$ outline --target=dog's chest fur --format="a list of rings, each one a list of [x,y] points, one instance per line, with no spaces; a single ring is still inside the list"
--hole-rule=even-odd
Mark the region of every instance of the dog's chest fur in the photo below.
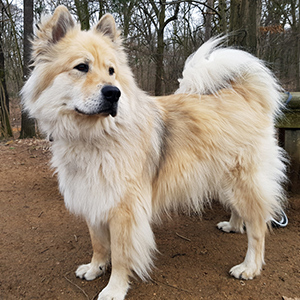
[[[111,209],[117,206],[127,193],[130,185],[137,182],[147,182],[148,186],[151,182],[151,178],[156,171],[155,166],[158,160],[159,151],[149,146],[156,137],[156,131],[151,132],[150,127],[148,132],[143,131],[143,134],[137,129],[124,140],[121,128],[119,133],[119,139],[115,136],[105,136],[94,142],[83,141],[71,142],[64,140],[54,140],[52,147],[53,156],[51,162],[58,175],[59,185],[60,190],[64,197],[66,206],[72,213],[82,216],[91,223],[102,221],[106,222]]]

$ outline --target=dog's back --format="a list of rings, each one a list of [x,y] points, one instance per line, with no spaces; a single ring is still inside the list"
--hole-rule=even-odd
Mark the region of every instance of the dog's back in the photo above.
[[[158,173],[154,181],[155,191],[154,203],[163,201],[167,207],[183,204],[199,210],[208,199],[218,197],[223,202],[229,206],[241,197],[231,195],[238,185],[243,186],[246,194],[251,194],[248,189],[251,185],[259,195],[255,196],[261,203],[258,208],[266,220],[280,212],[285,199],[282,183],[285,179],[285,169],[283,152],[278,146],[275,138],[274,119],[280,113],[281,103],[281,89],[274,76],[265,66],[262,61],[243,51],[234,49],[217,47],[225,38],[211,39],[188,59],[183,72],[183,77],[180,81],[180,86],[175,95],[157,98],[165,113],[163,117],[164,121],[165,134],[161,148],[162,153]]]

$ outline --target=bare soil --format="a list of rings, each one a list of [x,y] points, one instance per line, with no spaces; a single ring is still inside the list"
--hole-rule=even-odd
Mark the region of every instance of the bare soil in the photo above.
[[[87,227],[83,221],[70,214],[65,208],[62,196],[58,193],[57,180],[49,166],[50,154],[48,142],[43,140],[14,140],[0,143],[0,292],[0,300],[19,299],[54,299],[65,300],[97,299],[96,295],[107,284],[110,274],[109,269],[104,276],[90,282],[76,278],[74,272],[79,264],[90,262],[92,250]],[[266,238],[266,264],[261,276],[251,281],[238,280],[231,277],[228,272],[231,267],[243,260],[247,245],[246,235],[223,233],[216,228],[217,222],[229,219],[229,212],[225,211],[218,203],[213,203],[212,208],[207,208],[201,219],[198,215],[187,216],[180,213],[169,218],[165,217],[162,224],[154,227],[157,245],[159,252],[156,257],[154,269],[148,282],[144,282],[134,277],[126,299],[250,299],[300,299],[300,195],[291,195],[287,212],[289,223],[286,228],[276,229]]]

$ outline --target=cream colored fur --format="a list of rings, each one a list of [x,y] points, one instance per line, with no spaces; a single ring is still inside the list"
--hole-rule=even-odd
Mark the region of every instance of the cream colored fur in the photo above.
[[[142,278],[147,278],[156,248],[151,224],[160,213],[182,206],[199,212],[211,199],[217,198],[234,212],[230,221],[218,223],[218,227],[226,231],[243,232],[245,223],[248,237],[248,249],[244,262],[231,269],[231,273],[235,278],[251,279],[260,273],[264,259],[264,240],[267,227],[266,222],[280,210],[284,199],[281,184],[285,177],[282,154],[274,136],[274,117],[280,110],[280,89],[272,74],[261,61],[242,51],[220,47],[223,38],[209,40],[187,61],[179,87],[174,95],[162,97],[150,97],[136,86],[112,16],[106,14],[93,29],[87,32],[80,31],[65,7],[59,6],[53,16],[43,19],[33,41],[32,55],[34,70],[22,90],[23,107],[38,121],[42,130],[53,138],[52,149],[53,155],[52,164],[58,175],[60,191],[64,196],[66,207],[73,213],[85,218],[89,227],[94,251],[91,263],[79,267],[75,274],[90,281],[103,273],[107,264],[111,261],[113,270],[108,284],[97,299],[124,299],[129,286],[129,278],[133,272]],[[116,118],[106,114],[90,115],[79,114],[75,108],[88,109],[102,99],[101,90],[104,85],[114,85],[121,91]],[[88,73],[75,68],[79,64],[89,65]],[[114,74],[109,73],[110,68],[114,69]]]

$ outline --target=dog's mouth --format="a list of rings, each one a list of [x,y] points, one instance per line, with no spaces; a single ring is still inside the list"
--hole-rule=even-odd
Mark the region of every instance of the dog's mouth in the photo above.
[[[110,116],[114,117],[117,115],[118,107],[118,103],[121,93],[119,89],[116,86],[106,85],[101,89],[101,93],[100,97],[95,97],[84,103],[75,106],[75,110],[78,114],[90,116],[100,115],[101,116]]]
[[[113,105],[112,107],[105,109],[88,111],[84,111],[76,107],[75,106],[75,110],[78,114],[88,116],[98,116],[96,115],[103,116],[109,116],[116,117],[117,113],[117,106]]]

